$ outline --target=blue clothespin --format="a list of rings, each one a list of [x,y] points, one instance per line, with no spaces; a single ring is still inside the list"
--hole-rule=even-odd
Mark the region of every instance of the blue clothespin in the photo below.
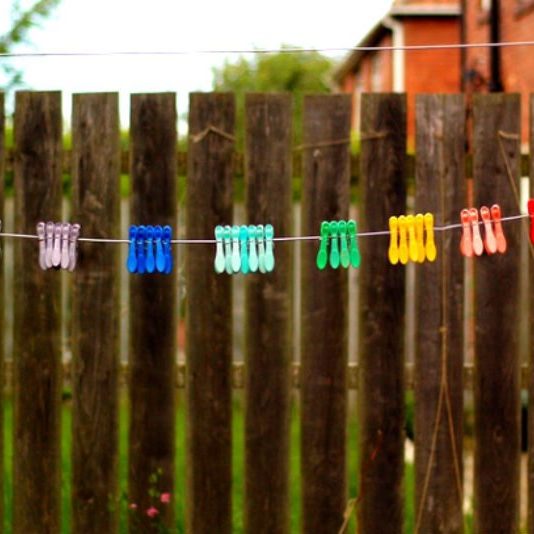
[[[162,243],[165,260],[165,266],[164,273],[169,275],[172,271],[173,265],[173,261],[171,247],[172,231],[171,226],[167,225],[163,227]]]
[[[136,253],[137,259],[137,273],[142,274],[146,272],[145,242],[146,232],[146,226],[140,225],[137,229]]]
[[[156,268],[158,273],[164,273],[165,269],[165,256],[163,250],[162,238],[163,236],[163,230],[161,226],[157,225],[154,229],[154,239],[156,251]]]
[[[155,263],[154,246],[154,226],[147,226],[146,229],[146,271],[149,273],[153,273],[156,267]]]
[[[127,268],[130,273],[137,273],[137,256],[136,252],[137,234],[137,226],[131,225],[129,229],[129,241],[130,241],[128,253],[127,264]]]

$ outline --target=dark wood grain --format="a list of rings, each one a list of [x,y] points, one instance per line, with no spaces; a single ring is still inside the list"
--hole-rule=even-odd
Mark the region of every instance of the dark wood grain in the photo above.
[[[172,274],[147,274],[130,276],[130,334],[129,355],[131,364],[129,390],[130,410],[128,493],[130,502],[137,504],[138,513],[129,514],[131,530],[137,532],[161,532],[162,526],[171,527],[174,523],[175,410],[174,378],[177,353],[177,308],[176,297],[178,261],[175,247],[173,247],[174,267]],[[132,195],[130,223],[138,225],[170,225],[176,238],[177,222],[176,121],[176,96],[173,92],[160,94],[133,95],[131,99],[131,161]],[[153,519],[148,518],[146,510],[153,505],[160,513]],[[161,503],[162,493],[171,493],[171,503]]]
[[[301,301],[301,477],[302,499],[302,532],[316,534],[338,532],[343,522],[343,513],[347,502],[346,485],[347,347],[347,324],[348,318],[347,295],[348,283],[347,270],[342,268],[320,270],[315,266],[319,242],[304,242],[302,246]],[[346,141],[350,130],[351,101],[349,95],[305,96],[303,120],[303,164],[304,174],[302,200],[302,235],[318,235],[322,220],[347,220],[349,203],[349,145]]]
[[[246,397],[245,430],[245,531],[251,533],[280,534],[289,532],[289,433],[290,411],[290,366],[293,355],[292,330],[292,305],[293,243],[278,243],[275,250],[276,266],[272,274],[247,275],[246,296],[246,358],[245,393]],[[290,95],[277,95],[251,94],[246,97],[245,131],[246,189],[247,224],[272,224],[276,235],[292,235],[292,196],[291,177],[292,102]]]
[[[15,241],[14,298],[14,350],[15,372],[14,407],[14,502],[13,531],[20,534],[35,533],[58,533],[60,524],[60,380],[61,358],[60,321],[60,276],[55,270],[42,271],[38,264],[38,249],[36,241],[19,239]],[[37,221],[60,220],[61,206],[61,146],[62,142],[61,97],[58,92],[19,92],[16,96],[16,106],[14,126],[15,148],[15,232],[35,234]]]
[[[201,534],[228,534],[232,531],[231,510],[231,401],[232,317],[231,278],[225,274],[216,274],[213,267],[215,247],[200,245],[187,248],[186,261],[187,303],[186,314],[187,374],[186,378],[188,443],[187,449],[188,482],[187,505],[187,531]],[[234,149],[233,135],[234,129],[235,104],[233,95],[222,93],[190,94],[189,132],[190,136],[188,160],[186,216],[188,237],[196,240],[212,236],[216,225],[232,224],[232,157]],[[211,131],[209,127],[219,129],[224,135]]]
[[[519,324],[520,222],[504,224],[508,247],[506,254],[485,255],[475,260],[475,439],[476,443],[474,495],[475,503],[475,528],[477,532],[515,532],[519,530],[519,468],[520,464],[519,423],[519,359],[518,350]],[[491,94],[477,96],[474,101],[474,203],[477,208],[499,202],[504,216],[518,213],[519,209],[511,183],[519,190],[520,126],[520,95]],[[505,157],[501,152],[499,137],[505,150]],[[507,164],[512,176],[508,176]]]
[[[528,255],[529,267],[529,341],[530,350],[528,354],[529,362],[528,385],[529,396],[528,415],[528,527],[529,534],[534,534],[534,374],[532,371],[534,368],[534,244],[528,243],[529,251]],[[534,95],[531,95],[529,102],[529,122],[530,128],[529,135],[530,155],[534,155]],[[534,198],[534,157],[530,157],[530,164],[529,173],[530,181],[530,198]],[[530,229],[531,222],[529,220],[528,225]]]
[[[463,532],[463,478],[462,474],[463,410],[463,346],[464,260],[458,249],[459,232],[436,232],[437,261],[416,265],[415,428],[415,520],[420,532]],[[466,206],[465,167],[465,103],[462,95],[417,95],[416,100],[416,188],[415,213],[433,212],[435,226],[444,226],[458,222],[460,210]],[[433,435],[437,432],[435,446],[432,453]]]
[[[119,246],[84,243],[79,246],[79,256],[72,287],[73,418],[72,429],[72,532],[116,532],[118,525],[118,367],[119,345]],[[72,144],[72,221],[81,224],[81,235],[102,238],[119,235],[120,225],[118,95],[113,93],[87,94],[73,96]]]
[[[4,279],[4,243],[1,243],[0,254],[0,383],[5,388],[6,381],[4,360],[5,354],[4,344],[5,328]],[[4,93],[0,93],[0,177],[5,177],[5,171],[6,149],[5,144],[5,124]],[[3,394],[0,398],[0,495],[4,495],[4,434],[3,430],[4,414]],[[5,231],[4,208],[4,179],[0,179],[0,219],[2,222],[2,231]],[[4,506],[3,499],[0,499],[0,525],[4,524]]]
[[[359,354],[360,371],[359,386],[360,454],[360,495],[358,528],[360,532],[398,533],[403,529],[404,412],[404,379],[403,371],[405,296],[405,267],[388,263],[388,236],[360,240],[362,263],[360,274],[360,331]],[[389,217],[406,213],[406,192],[404,159],[406,151],[406,102],[404,94],[364,94],[362,102],[361,152],[362,202],[360,231],[375,231],[387,229]]]

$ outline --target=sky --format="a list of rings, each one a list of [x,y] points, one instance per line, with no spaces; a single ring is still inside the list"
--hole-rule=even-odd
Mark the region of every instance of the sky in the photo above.
[[[268,3],[251,0],[202,0],[183,2],[168,0],[63,0],[59,7],[39,27],[31,30],[28,37],[29,44],[17,47],[14,51],[63,52],[156,51],[278,48],[283,44],[314,48],[337,48],[354,46],[389,9],[393,0],[329,0],[325,3],[300,0],[272,0]],[[187,110],[189,92],[212,90],[212,68],[236,59],[237,55],[191,55],[165,57],[145,56],[126,57],[22,58],[10,61],[22,70],[26,88],[38,90],[62,90],[65,122],[70,123],[72,93],[111,91],[120,93],[121,126],[128,125],[130,93],[176,91],[178,111],[182,116]],[[11,0],[3,0],[0,5],[0,33],[4,33],[9,23]],[[327,55],[340,60],[345,54],[338,52]],[[32,4],[32,0],[22,0],[22,6]]]

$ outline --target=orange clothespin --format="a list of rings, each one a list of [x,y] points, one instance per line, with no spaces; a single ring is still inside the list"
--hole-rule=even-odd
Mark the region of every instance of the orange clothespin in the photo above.
[[[530,240],[533,245],[534,243],[534,199],[529,199],[528,202],[528,211],[530,218]]]
[[[480,214],[483,222],[485,233],[484,243],[484,247],[487,253],[491,255],[497,252],[497,240],[493,230],[490,209],[486,206],[482,206],[480,209]]]
[[[499,204],[494,204],[491,208],[491,214],[494,225],[494,229],[497,246],[497,251],[502,254],[506,252],[507,248],[507,243],[504,234],[501,221],[501,210]]]
[[[484,250],[483,242],[480,231],[479,222],[478,210],[475,208],[471,208],[469,211],[469,218],[471,225],[472,235],[473,251],[477,256],[481,256]]]
[[[472,238],[472,234],[470,220],[470,214],[468,209],[463,209],[461,212],[462,235],[460,243],[460,250],[462,254],[466,257],[471,257],[474,255]]]

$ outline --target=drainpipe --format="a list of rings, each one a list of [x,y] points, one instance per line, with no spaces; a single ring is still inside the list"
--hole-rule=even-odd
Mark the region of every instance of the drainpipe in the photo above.
[[[392,50],[393,86],[393,91],[399,93],[405,92],[405,50]],[[402,23],[392,17],[388,16],[383,19],[382,24],[392,32],[392,45],[395,47],[400,47],[404,46],[404,29]]]
[[[490,69],[489,92],[499,92],[503,91],[503,85],[501,75],[501,52],[500,47],[492,47],[490,50]],[[490,21],[490,42],[496,43],[501,41],[501,19],[500,0],[491,0]]]

